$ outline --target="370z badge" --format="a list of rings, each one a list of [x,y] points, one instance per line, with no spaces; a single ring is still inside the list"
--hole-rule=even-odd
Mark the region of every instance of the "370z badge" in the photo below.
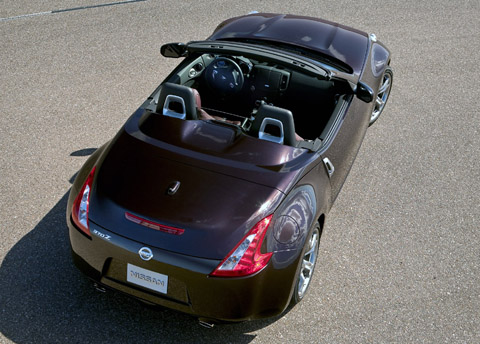
[[[112,236],[103,233],[95,229],[94,230],[93,228],[92,233],[106,240],[110,241],[111,237]]]

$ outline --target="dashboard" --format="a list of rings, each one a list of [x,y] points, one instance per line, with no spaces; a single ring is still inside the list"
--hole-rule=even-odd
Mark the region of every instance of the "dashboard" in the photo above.
[[[202,105],[246,116],[250,113],[256,101],[262,100],[272,104],[288,90],[292,72],[285,68],[276,64],[269,63],[247,58],[242,56],[235,56],[203,54],[192,61],[178,71],[169,81],[195,88],[199,91],[202,99]]]

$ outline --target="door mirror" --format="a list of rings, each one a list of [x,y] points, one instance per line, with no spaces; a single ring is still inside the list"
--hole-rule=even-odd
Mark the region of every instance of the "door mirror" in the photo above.
[[[373,91],[367,84],[360,82],[357,85],[356,92],[355,92],[357,97],[361,100],[367,103],[369,103],[373,100],[374,96],[374,92]]]
[[[160,50],[161,54],[165,57],[170,58],[177,58],[186,56],[187,52],[186,44],[182,43],[169,43],[164,45],[163,45]]]

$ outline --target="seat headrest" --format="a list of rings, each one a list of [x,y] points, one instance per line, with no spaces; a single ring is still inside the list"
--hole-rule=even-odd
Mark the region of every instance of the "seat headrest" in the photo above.
[[[156,112],[167,116],[190,120],[191,119],[197,119],[197,105],[195,90],[186,86],[169,83],[164,83],[160,91]]]
[[[293,115],[289,110],[265,104],[261,104],[256,114],[250,130],[250,134],[258,137],[261,139],[270,141],[295,147],[298,143],[296,139]]]

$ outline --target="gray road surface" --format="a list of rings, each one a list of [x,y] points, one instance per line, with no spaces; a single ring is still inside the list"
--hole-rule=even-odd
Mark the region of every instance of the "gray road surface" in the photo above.
[[[480,132],[479,99],[480,1],[415,1],[247,1],[147,1],[56,13],[50,11],[101,4],[107,1],[2,0],[0,8],[0,24],[0,342],[5,343],[422,343],[480,343]],[[375,33],[393,52],[394,88],[384,114],[368,132],[351,174],[328,218],[321,242],[318,269],[307,298],[281,318],[221,326],[208,330],[198,326],[195,318],[164,309],[154,310],[118,293],[98,294],[71,263],[64,215],[67,195],[72,178],[90,153],[115,134],[121,125],[178,61],[163,59],[158,52],[161,43],[205,38],[219,21],[251,10],[292,13],[322,17]]]

